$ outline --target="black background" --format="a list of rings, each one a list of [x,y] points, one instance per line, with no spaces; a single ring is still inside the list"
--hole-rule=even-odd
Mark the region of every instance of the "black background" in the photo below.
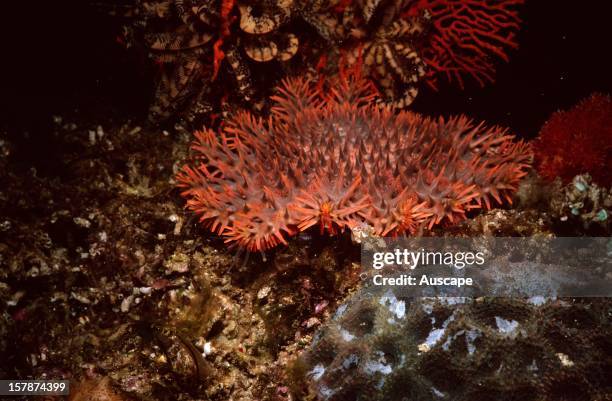
[[[136,119],[144,118],[153,88],[151,67],[133,53],[127,51],[115,41],[120,31],[118,23],[88,4],[87,0],[75,1],[53,1],[15,2],[8,8],[3,4],[1,28],[2,73],[0,77],[0,126],[13,132],[28,131],[32,134],[44,136],[51,125],[51,115],[80,112],[84,121],[100,123],[108,116],[129,116]],[[611,47],[610,15],[605,0],[574,1],[528,0],[520,11],[524,22],[519,37],[520,49],[510,52],[511,60],[508,64],[500,63],[495,83],[482,88],[474,84],[463,90],[442,84],[439,92],[423,89],[414,105],[416,110],[429,114],[465,113],[492,123],[506,125],[522,136],[533,137],[553,111],[566,108],[595,91],[610,93],[612,65],[609,58]]]

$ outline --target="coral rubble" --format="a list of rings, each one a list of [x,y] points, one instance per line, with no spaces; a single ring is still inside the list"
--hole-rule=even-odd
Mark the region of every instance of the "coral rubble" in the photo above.
[[[612,99],[606,95],[596,93],[582,101],[569,110],[554,113],[542,128],[534,144],[534,150],[537,169],[542,176],[551,181],[559,176],[567,184],[575,175],[589,173],[596,183],[606,186],[612,185]]]
[[[198,400],[274,401],[282,383],[280,373],[292,355],[309,342],[309,337],[358,278],[348,280],[358,256],[348,257],[336,240],[319,242],[317,246],[305,235],[263,263],[256,255],[243,262],[229,252],[221,241],[205,237],[200,226],[184,218],[181,199],[175,194],[173,178],[177,160],[184,159],[191,133],[182,131],[163,133],[129,122],[106,120],[103,127],[79,122],[69,116],[55,116],[52,128],[54,134],[47,144],[55,157],[40,158],[32,149],[38,138],[0,131],[0,164],[6,167],[0,181],[0,240],[0,378],[47,378],[71,380],[71,396],[76,400]]]
[[[421,226],[431,229],[435,225],[455,223],[465,218],[466,211],[491,206],[491,202],[507,202],[531,163],[531,152],[527,143],[513,141],[504,129],[475,124],[466,117],[432,119],[405,111],[395,114],[392,109],[373,104],[376,93],[371,84],[360,76],[358,71],[346,71],[330,87],[320,90],[305,79],[288,80],[280,89],[268,120],[260,119],[245,111],[239,112],[226,122],[220,136],[211,130],[197,132],[193,147],[196,158],[176,175],[189,209],[197,213],[201,221],[230,241],[252,250],[264,250],[285,242],[285,236],[295,234],[317,224],[325,231],[332,233],[364,223],[371,225],[377,235],[413,234]]]

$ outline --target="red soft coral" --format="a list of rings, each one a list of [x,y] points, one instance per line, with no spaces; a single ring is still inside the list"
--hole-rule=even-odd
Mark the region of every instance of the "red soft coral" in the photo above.
[[[367,223],[377,235],[412,234],[419,225],[431,228],[437,224],[455,223],[465,218],[466,211],[509,200],[532,160],[530,147],[522,142],[516,142],[501,128],[487,128],[464,117],[431,119],[409,112],[394,113],[390,108],[381,108],[375,104],[376,90],[357,74],[331,82],[325,93],[304,79],[287,80],[273,99],[275,103],[269,119],[258,119],[248,112],[238,112],[227,121],[220,136],[209,130],[197,133],[192,149],[196,153],[194,162],[183,167],[177,178],[188,208],[200,215],[200,220],[228,240],[251,250],[264,250],[285,242],[285,237],[319,224],[322,231],[333,232]]]
[[[598,184],[608,186],[612,184],[612,101],[610,96],[596,93],[582,101],[568,111],[555,112],[542,128],[535,143],[535,151],[538,171],[544,178],[552,180],[559,176],[564,182],[569,182],[576,174],[589,173]]]

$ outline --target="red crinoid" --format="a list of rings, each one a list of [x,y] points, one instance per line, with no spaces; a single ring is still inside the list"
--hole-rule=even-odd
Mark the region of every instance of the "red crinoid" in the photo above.
[[[569,110],[554,113],[542,128],[534,144],[537,168],[540,174],[545,178],[551,180],[560,177],[564,182],[568,182],[576,175],[589,172],[595,181],[602,185],[608,186],[612,184],[612,100],[610,96],[595,93]]]
[[[531,163],[531,152],[528,144],[513,141],[506,131],[497,127],[487,129],[463,116],[432,119],[409,112],[394,113],[391,109],[378,106],[373,102],[377,94],[371,83],[354,72],[341,76],[322,90],[303,78],[286,80],[273,98],[275,104],[268,119],[260,119],[245,111],[238,112],[226,122],[220,136],[209,130],[197,132],[192,148],[195,158],[192,164],[183,167],[177,178],[188,208],[200,216],[200,220],[225,238],[251,250],[264,250],[285,242],[285,237],[319,224],[322,231],[332,233],[366,223],[379,235],[412,234],[419,225],[429,228],[442,223],[455,223],[465,218],[466,210],[491,206],[491,199],[499,203],[508,200]]]
[[[463,89],[465,76],[472,76],[481,86],[494,80],[495,58],[508,62],[507,49],[517,48],[516,32],[520,29],[520,21],[516,7],[524,4],[524,0],[418,0],[407,10],[406,15],[416,15],[423,10],[428,10],[431,16],[432,30],[429,40],[423,50],[423,56],[429,69],[427,82],[435,88],[438,76],[444,76],[450,81],[455,81]]]

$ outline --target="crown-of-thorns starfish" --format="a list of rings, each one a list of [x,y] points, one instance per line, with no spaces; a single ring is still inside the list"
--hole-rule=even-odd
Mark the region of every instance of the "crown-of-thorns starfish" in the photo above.
[[[511,202],[511,195],[530,166],[532,157],[530,147],[522,141],[514,142],[512,136],[499,127],[487,128],[463,116],[448,118],[431,118],[404,111],[398,113],[376,104],[377,90],[357,71],[345,72],[323,88],[302,78],[286,80],[278,90],[270,116],[264,120],[244,111],[238,112],[226,121],[220,134],[210,130],[198,131],[192,147],[195,160],[182,168],[177,177],[188,207],[213,231],[225,237],[227,242],[235,243],[250,250],[265,250],[286,242],[286,238],[317,224],[330,234],[365,223],[371,226],[377,236],[413,234],[419,225],[429,229],[438,224],[451,224],[465,219],[468,209],[490,208],[492,199],[498,203]]]

